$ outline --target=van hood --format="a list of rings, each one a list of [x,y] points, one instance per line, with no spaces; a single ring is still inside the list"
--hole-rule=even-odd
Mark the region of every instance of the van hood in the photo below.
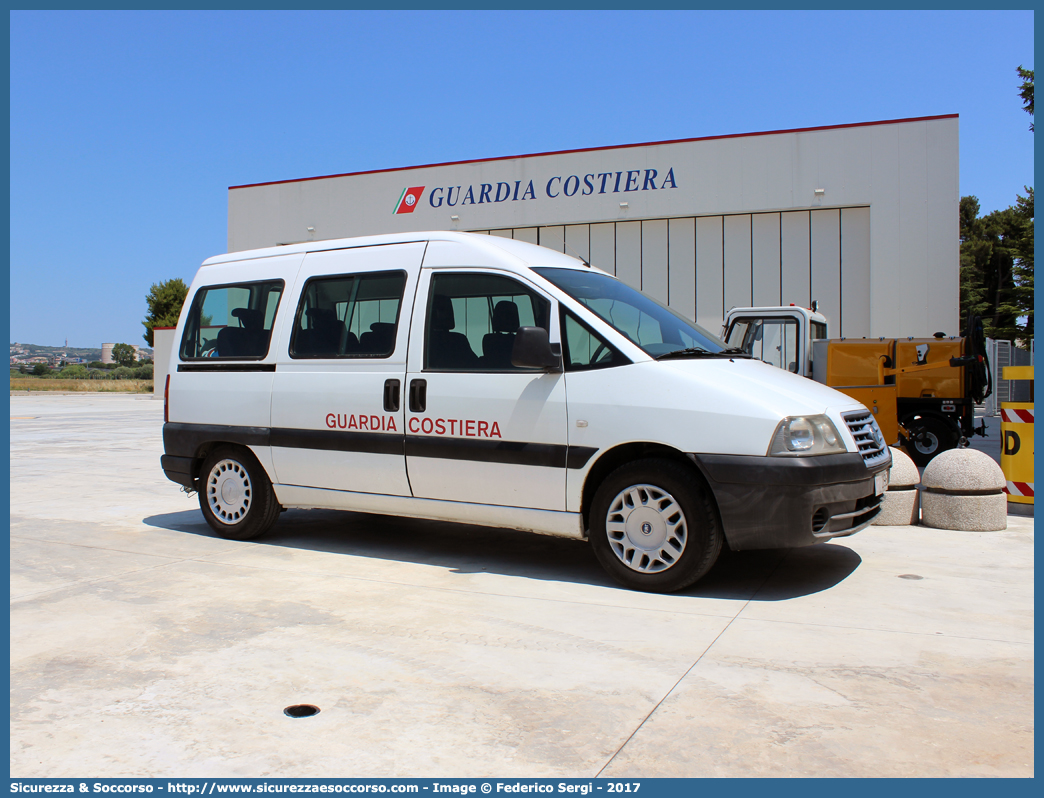
[[[862,408],[861,404],[837,390],[755,359],[738,357],[734,358],[701,358],[654,361],[655,367],[666,369],[702,385],[712,384],[718,390],[735,396],[738,403],[761,408],[767,415],[778,414],[782,417],[825,413],[828,409],[841,411]]]

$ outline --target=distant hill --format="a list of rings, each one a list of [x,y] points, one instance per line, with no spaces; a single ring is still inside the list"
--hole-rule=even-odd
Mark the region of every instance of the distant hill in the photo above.
[[[89,362],[101,360],[102,351],[100,347],[95,348],[73,347],[75,346],[63,347],[46,346],[28,343],[11,342],[10,347],[10,355],[23,357],[46,356],[52,356],[64,352],[64,356],[72,358],[82,358]],[[153,357],[153,350],[143,347],[149,358]]]

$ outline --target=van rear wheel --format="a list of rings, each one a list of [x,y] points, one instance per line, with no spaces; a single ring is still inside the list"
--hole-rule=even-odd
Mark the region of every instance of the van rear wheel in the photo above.
[[[267,531],[277,519],[281,509],[266,473],[252,453],[239,447],[221,446],[212,451],[206,459],[200,472],[198,496],[201,509],[210,527],[220,536],[227,539],[244,540],[255,538]]]
[[[710,498],[696,476],[683,465],[669,460],[647,459],[623,465],[610,474],[595,493],[590,516],[590,540],[598,561],[614,579],[628,588],[652,592],[673,592],[689,586],[709,572],[721,550],[723,538]]]

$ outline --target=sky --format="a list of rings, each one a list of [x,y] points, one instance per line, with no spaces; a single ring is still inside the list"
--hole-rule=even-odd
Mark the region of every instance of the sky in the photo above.
[[[1033,182],[1033,135],[1018,92],[1017,66],[1033,69],[1033,16],[1031,11],[896,12],[634,11],[588,12],[110,12],[11,12],[10,341],[57,346],[100,347],[103,342],[142,344],[149,286],[177,276],[189,283],[202,260],[226,251],[228,186],[332,174],[548,151],[956,113],[960,115],[960,193],[978,196],[984,212],[1006,208]]]

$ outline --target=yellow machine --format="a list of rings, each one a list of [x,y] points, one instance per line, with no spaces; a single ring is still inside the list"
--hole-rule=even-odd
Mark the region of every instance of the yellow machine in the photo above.
[[[728,312],[723,335],[726,342],[772,364],[815,379],[852,397],[871,409],[889,444],[902,446],[919,467],[927,464],[937,453],[957,446],[973,434],[985,435],[985,426],[974,427],[974,402],[980,402],[992,392],[981,322],[976,318],[969,319],[970,336],[952,338],[938,332],[934,338],[827,339],[827,319],[817,312],[815,308],[783,307],[738,308]]]

